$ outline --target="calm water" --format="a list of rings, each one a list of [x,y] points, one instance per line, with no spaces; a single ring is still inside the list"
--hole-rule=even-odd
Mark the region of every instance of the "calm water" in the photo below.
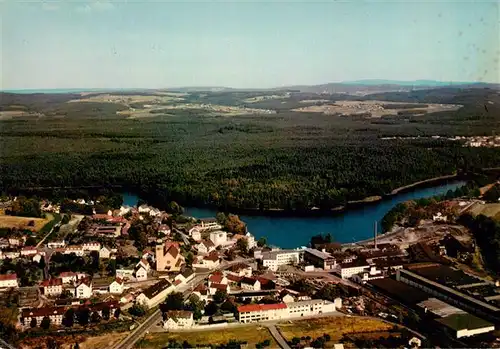
[[[248,225],[248,230],[257,238],[265,236],[270,244],[279,246],[283,248],[293,248],[305,245],[309,242],[311,236],[321,233],[331,233],[335,240],[342,243],[352,242],[367,239],[373,237],[373,227],[374,221],[380,221],[387,211],[397,204],[408,200],[434,196],[445,193],[465,184],[465,182],[458,181],[434,187],[418,189],[414,191],[400,194],[390,199],[343,213],[332,217],[284,217],[250,216],[240,215],[241,219]],[[186,208],[186,214],[198,218],[215,217],[217,210],[201,208]],[[127,192],[124,196],[124,203],[130,205],[137,203],[137,197]]]

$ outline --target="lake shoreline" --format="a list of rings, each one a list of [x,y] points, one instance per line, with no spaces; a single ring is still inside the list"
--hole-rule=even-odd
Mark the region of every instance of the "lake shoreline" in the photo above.
[[[327,210],[321,209],[296,210],[278,209],[255,209],[232,207],[225,208],[208,205],[200,206],[189,206],[194,208],[218,210],[222,212],[252,216],[287,217],[327,217],[340,215],[349,211],[361,209],[393,198],[398,195],[414,191],[420,189],[437,186],[458,181],[465,181],[471,177],[466,175],[453,174],[432,178],[396,188],[387,194],[375,196],[370,196],[360,200],[348,201],[346,205],[338,206]]]

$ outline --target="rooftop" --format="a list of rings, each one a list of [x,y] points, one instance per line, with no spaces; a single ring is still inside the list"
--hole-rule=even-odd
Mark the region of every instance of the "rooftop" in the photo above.
[[[435,320],[450,328],[457,331],[461,330],[466,329],[470,330],[483,328],[488,327],[495,327],[492,323],[467,313],[461,314],[455,314],[442,318]]]
[[[39,317],[55,315],[63,315],[66,311],[66,307],[45,307],[41,308],[33,308],[23,309],[21,313],[21,317],[25,318],[34,317]]]
[[[0,275],[0,281],[15,280],[17,279],[17,274],[13,273],[14,274],[4,274]]]
[[[457,308],[436,298],[430,298],[417,304],[419,307],[423,308],[432,313],[440,317],[446,317],[450,315],[455,314],[466,313],[461,309]]]
[[[289,250],[280,250],[270,251],[264,252],[262,253],[263,259],[277,259],[277,256],[281,254],[298,253],[302,252],[298,250],[287,249]]]
[[[308,248],[307,247],[304,251],[317,257],[324,260],[325,259],[333,258],[330,253],[323,252],[316,249]]]
[[[274,310],[285,309],[287,308],[287,304],[283,303],[278,303],[274,304],[252,304],[240,306],[238,307],[238,311],[239,313],[244,312],[248,312],[265,311]]]
[[[168,280],[164,279],[162,279],[157,283],[151,286],[142,292],[148,299],[151,299],[158,295],[161,292],[167,288],[171,286],[171,284]]]

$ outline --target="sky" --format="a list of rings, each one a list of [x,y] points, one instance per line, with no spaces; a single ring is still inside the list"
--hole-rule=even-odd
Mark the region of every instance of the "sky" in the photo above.
[[[32,1],[0,0],[1,32],[1,89],[82,88],[162,88],[186,86],[222,86],[240,88],[274,87],[367,79],[470,81],[500,82],[500,6],[497,1],[415,1],[411,2],[354,0],[350,2],[332,1],[188,1]]]

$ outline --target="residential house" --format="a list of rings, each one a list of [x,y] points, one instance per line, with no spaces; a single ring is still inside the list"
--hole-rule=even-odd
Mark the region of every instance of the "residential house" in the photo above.
[[[101,244],[98,242],[92,241],[90,242],[86,242],[82,244],[83,251],[86,252],[97,251],[98,253],[101,248]]]
[[[198,242],[202,240],[201,232],[199,228],[195,227],[189,230],[189,234],[192,238],[193,240]]]
[[[203,301],[208,302],[210,298],[210,294],[209,289],[205,286],[201,284],[194,289],[192,294],[194,294],[198,296],[201,301]]]
[[[134,301],[135,299],[136,298],[134,293],[130,293],[126,295],[121,297],[120,300],[120,304],[126,304]]]
[[[276,282],[267,277],[267,274],[266,277],[262,276],[258,276],[256,279],[259,281],[261,290],[272,290],[276,288]]]
[[[135,270],[136,269],[116,269],[116,271],[115,276],[121,278],[125,279],[125,280],[134,278]]]
[[[134,276],[137,281],[143,281],[147,280],[148,276],[148,272],[147,271],[143,265],[139,263],[136,267],[135,267],[133,276]]]
[[[162,271],[179,272],[184,264],[184,258],[180,252],[180,248],[178,243],[168,241],[164,243],[166,244],[156,246],[156,252],[155,256],[156,262],[156,271]]]
[[[126,206],[121,206],[118,213],[119,216],[123,216],[129,213],[130,212],[131,212],[132,207],[125,205]]]
[[[228,240],[227,237],[227,233],[219,230],[220,231],[216,231],[210,232],[209,238],[213,243],[216,247],[226,245]]]
[[[211,283],[209,287],[209,293],[210,295],[214,295],[218,290],[228,293],[230,292],[230,286],[227,284],[223,284]]]
[[[63,284],[71,284],[76,282],[81,279],[85,278],[88,276],[84,273],[74,272],[62,272],[59,274],[59,278],[61,278]]]
[[[159,282],[151,286],[145,290],[136,297],[136,303],[142,304],[147,307],[151,308],[155,306],[164,300],[168,294],[172,292],[175,288],[175,286],[165,279],[161,279]]]
[[[214,252],[212,252],[212,253],[206,256],[198,256],[195,264],[192,265],[196,268],[213,269],[219,266],[220,262],[220,260],[218,254]]]
[[[81,279],[76,282],[73,293],[75,298],[84,299],[90,298],[92,294],[92,282],[91,282],[87,279]]]
[[[246,239],[247,239],[247,243],[248,249],[251,249],[257,246],[257,241],[256,243],[255,238],[251,233],[247,232],[245,235]]]
[[[171,231],[170,227],[167,225],[165,224],[163,224],[158,227],[158,232],[161,233],[165,234],[166,235],[170,235]]]
[[[441,212],[439,212],[435,215],[433,215],[433,221],[436,222],[446,222],[447,220],[447,216],[441,214]]]
[[[33,261],[37,263],[40,263],[41,259],[44,258],[45,254],[45,252],[41,251],[38,252],[30,258],[32,258],[32,262]]]
[[[215,251],[216,247],[212,241],[210,240],[204,240],[199,243],[200,244],[195,245],[195,247],[200,254],[207,254],[213,251]]]
[[[174,279],[176,281],[180,281],[180,283],[186,283],[190,281],[194,278],[195,274],[193,270],[189,268],[186,268],[183,272],[177,275]]]
[[[136,268],[137,268],[141,267],[146,270],[147,273],[150,269],[150,265],[149,263],[146,259],[142,259],[137,263]]]
[[[212,283],[228,285],[228,280],[221,272],[217,272],[210,275],[208,281],[208,283],[209,287]]]
[[[158,208],[151,207],[150,211],[149,212],[149,216],[152,217],[158,217],[162,215],[162,214],[161,210],[157,209]]]
[[[233,274],[227,274],[226,276],[228,284],[231,286],[238,286],[240,282],[243,277],[237,276]]]
[[[0,249],[4,249],[9,247],[10,246],[9,241],[8,239],[4,238],[0,238]]]
[[[1,274],[0,277],[0,289],[5,288],[18,288],[17,274],[13,273],[14,274]]]
[[[99,251],[99,258],[102,259],[109,259],[111,254],[111,249],[103,245]]]
[[[251,277],[252,275],[252,268],[250,265],[243,263],[239,263],[241,264],[236,264],[232,266],[228,269],[226,270],[226,274],[230,274],[242,277]]]
[[[151,207],[147,206],[149,205],[143,204],[138,207],[138,212],[143,214],[146,213],[144,214],[149,214],[150,210],[151,212]]]
[[[51,325],[61,325],[62,323],[63,317],[67,310],[67,307],[43,307],[41,308],[26,308],[21,311],[21,315],[20,319],[21,325],[25,328],[30,327],[33,317],[36,321],[36,325],[39,327],[44,317],[49,317]]]
[[[40,283],[40,287],[44,288],[43,289],[43,294],[47,296],[57,296],[61,294],[63,289],[62,287],[63,283],[61,278],[50,278],[52,279],[45,280]]]
[[[253,278],[243,277],[240,282],[240,286],[243,290],[252,291],[260,291],[261,289],[261,285],[259,280]]]
[[[192,327],[194,323],[193,317],[193,313],[190,311],[179,310],[173,311],[171,310],[166,313],[166,319],[164,323],[163,327],[168,330],[186,329]]]
[[[109,286],[109,292],[112,294],[122,294],[124,290],[124,280],[120,278],[117,277]]]
[[[32,246],[26,246],[22,248],[20,253],[22,257],[23,256],[31,256],[35,255],[38,251],[36,247]]]

